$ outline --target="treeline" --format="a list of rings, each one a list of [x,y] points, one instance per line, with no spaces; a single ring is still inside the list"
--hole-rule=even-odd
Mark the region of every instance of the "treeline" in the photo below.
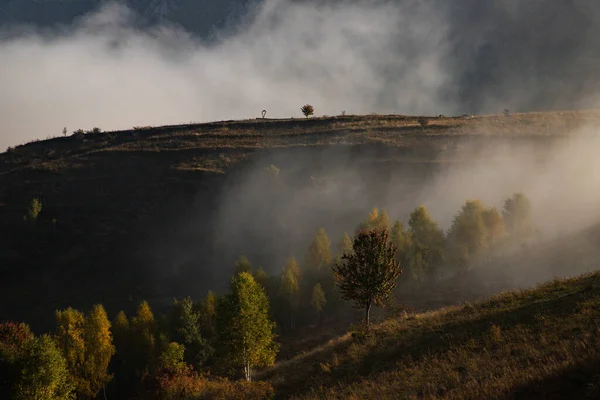
[[[393,246],[402,271],[397,283],[397,291],[414,293],[425,290],[436,282],[467,272],[472,269],[490,263],[494,260],[519,248],[534,236],[536,231],[533,223],[531,203],[525,195],[518,193],[506,199],[502,210],[485,206],[480,200],[468,200],[455,215],[449,230],[444,232],[423,205],[411,211],[407,222],[398,220],[392,222],[386,210],[373,209],[366,219],[359,224],[351,236],[345,232],[334,246],[323,228],[319,228],[300,262],[291,255],[278,274],[270,276],[260,267],[254,269],[248,258],[240,257],[236,264],[236,272],[243,271],[252,273],[257,281],[263,285],[273,305],[272,316],[283,333],[304,325],[319,323],[323,317],[348,315],[349,305],[343,300],[333,266],[345,263],[344,254],[353,254],[353,245],[360,232],[382,230],[386,233],[386,238]]]
[[[144,301],[139,305],[136,315],[129,319],[122,310],[111,323],[102,305],[96,305],[87,315],[72,308],[56,312],[56,331],[50,334],[34,336],[26,324],[0,323],[0,399],[93,399],[103,393],[105,397],[152,399],[192,399],[213,398],[236,399],[240,398],[261,399],[272,397],[273,390],[267,382],[249,382],[254,368],[273,364],[278,350],[274,332],[275,324],[269,319],[269,301],[263,289],[249,273],[241,272],[232,279],[230,292],[218,297],[212,292],[195,305],[190,298],[175,300],[168,314],[155,317],[149,304]],[[232,381],[225,378],[239,376],[246,380]]]
[[[0,325],[0,398],[31,399],[92,399],[100,395],[116,398],[162,399],[239,398],[269,398],[274,392],[268,383],[251,381],[254,369],[274,364],[279,347],[275,337],[306,325],[322,324],[323,317],[338,318],[349,310],[348,300],[365,309],[367,322],[371,304],[381,304],[394,290],[407,291],[425,290],[429,284],[468,271],[520,246],[534,234],[530,201],[521,193],[506,199],[503,210],[485,207],[479,200],[467,201],[456,214],[449,230],[445,233],[424,206],[417,207],[406,221],[391,221],[385,210],[374,209],[357,227],[351,236],[345,233],[334,247],[324,229],[319,229],[302,258],[290,257],[278,273],[269,275],[261,266],[256,268],[243,256],[237,260],[229,292],[221,295],[211,292],[197,302],[189,298],[175,299],[167,313],[155,316],[148,302],[141,302],[135,315],[128,317],[122,310],[110,321],[102,305],[96,305],[86,314],[72,308],[56,311],[56,327],[53,333],[34,336],[27,325],[7,322]]]

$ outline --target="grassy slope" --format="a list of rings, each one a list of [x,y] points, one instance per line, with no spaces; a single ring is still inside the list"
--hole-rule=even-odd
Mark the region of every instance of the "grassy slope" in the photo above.
[[[554,281],[526,291],[504,293],[482,302],[425,313],[392,318],[376,326],[368,336],[347,334],[296,358],[279,364],[260,374],[259,378],[273,381],[280,397],[306,398],[395,399],[440,398],[453,399],[572,398],[598,398],[600,394],[600,272],[576,278]]]

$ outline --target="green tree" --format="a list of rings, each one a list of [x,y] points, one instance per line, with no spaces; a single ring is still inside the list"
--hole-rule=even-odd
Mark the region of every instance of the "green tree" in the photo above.
[[[523,193],[515,193],[512,197],[506,199],[502,213],[507,232],[514,241],[522,241],[530,237],[534,231],[534,227],[531,214],[532,207],[529,199]]]
[[[396,259],[397,246],[390,243],[388,231],[384,229],[360,232],[355,238],[353,244],[353,253],[342,256],[342,262],[333,266],[343,298],[354,302],[356,307],[365,308],[365,321],[368,329],[370,320],[370,309],[373,304],[380,305],[387,299],[396,285],[397,279],[402,272],[399,263]]]
[[[331,253],[331,243],[324,229],[319,227],[315,237],[309,247],[306,257],[306,266],[309,271],[318,271],[330,265],[332,260]]]
[[[318,282],[313,288],[311,300],[311,305],[315,310],[317,314],[317,324],[321,323],[320,322],[320,314],[325,306],[326,304],[326,299],[325,294],[320,284]]]
[[[66,361],[57,347],[55,342],[48,334],[28,341],[24,345],[20,362],[21,368],[20,377],[15,394],[12,398],[16,400],[70,400],[75,398],[73,391],[75,384],[71,381]]]
[[[443,251],[445,243],[444,235],[437,223],[433,220],[424,206],[418,206],[411,214],[408,222],[410,235],[412,243],[411,259],[420,258],[420,261],[423,279],[424,277],[431,279],[436,277],[442,264],[444,257]]]
[[[252,273],[253,268],[251,262],[244,256],[240,256],[242,257],[239,257],[235,264],[235,274],[237,274],[243,272],[247,272]]]
[[[194,309],[193,303],[190,297],[179,300],[175,299],[171,313],[171,321],[172,337],[175,341],[185,345],[185,361],[194,365],[198,368],[212,355],[213,350],[209,343],[201,334],[201,317],[198,311]]]
[[[290,257],[287,262],[282,272],[280,286],[280,293],[285,300],[288,306],[290,329],[295,329],[295,321],[294,314],[299,304],[300,282],[300,269],[296,260],[294,257]]]
[[[264,290],[254,279],[251,274],[245,272],[234,276],[231,285],[231,292],[220,301],[217,316],[217,327],[224,361],[230,367],[237,370],[242,370],[246,380],[250,380],[254,368],[273,364],[279,347],[274,340],[275,336],[274,331],[275,325],[269,318],[269,302]]]

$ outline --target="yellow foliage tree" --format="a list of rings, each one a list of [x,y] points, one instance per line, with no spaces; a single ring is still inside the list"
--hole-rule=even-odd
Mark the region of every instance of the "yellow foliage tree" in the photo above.
[[[104,308],[102,305],[94,305],[90,314],[85,318],[84,335],[86,350],[85,357],[84,372],[86,379],[89,383],[89,391],[86,396],[93,398],[112,379],[112,375],[108,373],[108,367],[111,359],[115,352],[115,348],[110,328],[112,328]]]
[[[90,392],[90,383],[85,378],[83,374],[85,361],[85,353],[86,349],[85,340],[85,319],[84,314],[70,307],[67,310],[56,310],[56,317],[57,327],[55,335],[55,340],[65,359],[71,379],[75,386],[75,391],[78,395],[83,396]]]

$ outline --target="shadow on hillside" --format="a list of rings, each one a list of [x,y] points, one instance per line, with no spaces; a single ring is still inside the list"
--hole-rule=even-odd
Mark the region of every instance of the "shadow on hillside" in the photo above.
[[[537,399],[557,400],[562,399],[596,399],[600,398],[600,359],[595,359],[564,369],[557,373],[540,380],[536,380],[517,387],[508,395],[498,398],[498,400],[514,400]]]
[[[368,351],[366,355],[352,362],[341,365],[329,374],[318,374],[319,362],[323,356],[318,353],[298,365],[289,364],[289,368],[297,370],[282,372],[285,377],[295,376],[297,379],[290,379],[277,388],[278,394],[284,395],[301,392],[316,383],[311,379],[305,379],[308,373],[318,377],[318,384],[326,386],[341,381],[351,381],[358,376],[366,376],[383,371],[404,359],[413,361],[446,351],[452,347],[458,346],[471,339],[478,340],[483,337],[492,325],[496,325],[504,332],[517,325],[534,325],[538,323],[538,316],[555,317],[567,316],[572,313],[579,303],[591,297],[597,296],[597,289],[600,283],[600,274],[578,283],[575,290],[569,287],[563,287],[544,289],[542,293],[537,292],[520,300],[521,304],[511,307],[511,301],[503,298],[494,299],[468,309],[460,309],[444,316],[439,326],[423,329],[419,323],[414,327],[409,319],[406,328],[394,333],[387,331],[374,331],[378,341]],[[329,353],[344,354],[356,340],[348,340],[340,343],[325,352]],[[457,322],[452,320],[453,314],[463,315],[471,312],[474,318]],[[315,370],[302,372],[297,368],[303,368],[307,365],[312,365]],[[476,313],[486,313],[477,317]]]

